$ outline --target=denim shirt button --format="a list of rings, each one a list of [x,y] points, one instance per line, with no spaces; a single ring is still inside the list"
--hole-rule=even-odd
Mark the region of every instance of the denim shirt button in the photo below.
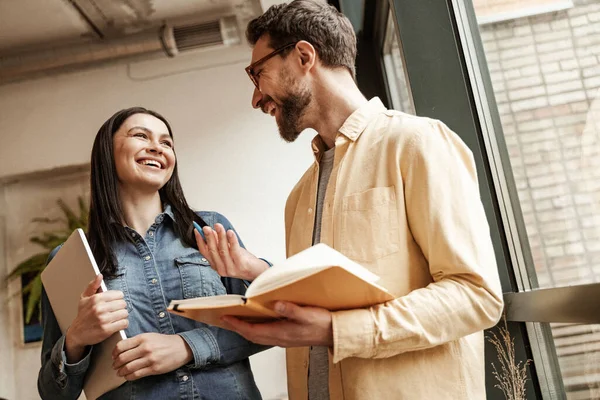
[[[185,374],[182,378],[183,381],[186,382],[188,381],[189,377],[186,375]]]
[[[151,256],[148,255],[143,258],[148,261],[149,260],[151,259]]]
[[[159,315],[160,318],[164,318],[166,314],[164,313],[166,312],[160,312]]]
[[[153,237],[154,233],[153,232],[149,232],[149,236],[152,237]]]
[[[202,263],[203,262],[207,262],[207,259],[205,258],[201,258]]]
[[[152,278],[150,282],[153,284],[156,284],[158,281],[156,278],[153,278],[153,280]]]

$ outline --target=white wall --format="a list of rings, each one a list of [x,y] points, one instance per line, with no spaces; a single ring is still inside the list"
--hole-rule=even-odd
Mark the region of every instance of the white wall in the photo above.
[[[102,123],[118,109],[138,105],[154,109],[167,117],[173,126],[182,182],[188,199],[194,208],[220,211],[231,220],[249,249],[258,255],[277,261],[285,257],[283,213],[286,196],[312,160],[309,142],[312,136],[308,131],[293,145],[287,145],[279,138],[274,120],[250,107],[252,85],[243,70],[250,60],[249,48],[242,46],[237,48],[127,65],[115,65],[13,84],[0,87],[0,178],[14,175],[87,162],[94,136]],[[29,360],[16,371],[9,367],[0,369],[0,396],[12,399],[38,399],[35,384],[39,362],[39,347],[23,348],[19,344],[20,338],[0,336],[1,341],[11,340],[13,354],[5,355],[6,343],[0,344],[0,364],[25,357]],[[280,349],[274,349],[252,358],[255,376],[265,399],[277,398],[286,392],[285,383],[284,352]],[[0,285],[0,300],[6,297],[6,284]],[[6,309],[0,306],[0,320],[4,325]],[[8,383],[7,373],[13,375],[14,386]]]

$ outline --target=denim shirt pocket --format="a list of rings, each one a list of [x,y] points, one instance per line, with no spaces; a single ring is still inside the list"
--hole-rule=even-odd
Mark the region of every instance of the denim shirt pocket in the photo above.
[[[127,305],[127,312],[133,312],[133,306],[130,295],[127,282],[127,268],[123,266],[119,266],[114,276],[105,278],[105,283],[109,290],[117,290],[121,291],[124,295],[124,299]]]
[[[199,253],[193,253],[188,255],[176,258],[175,262],[180,274],[184,298],[205,297],[226,294],[226,290],[219,275],[211,267],[209,262]]]

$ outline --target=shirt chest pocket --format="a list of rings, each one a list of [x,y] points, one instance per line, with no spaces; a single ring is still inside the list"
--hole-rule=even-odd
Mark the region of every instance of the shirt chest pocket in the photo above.
[[[208,261],[198,253],[194,253],[189,255],[181,257],[175,259],[175,263],[178,269],[180,274],[183,293],[184,298],[205,297],[226,294],[226,290],[219,275],[212,269]]]
[[[398,211],[394,187],[377,187],[366,191],[345,196],[342,200],[340,251],[348,257],[357,261],[373,261],[399,251],[400,247]]]

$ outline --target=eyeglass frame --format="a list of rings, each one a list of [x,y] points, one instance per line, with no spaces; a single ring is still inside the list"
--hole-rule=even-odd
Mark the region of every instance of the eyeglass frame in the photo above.
[[[285,50],[296,45],[298,43],[297,42],[289,43],[281,47],[276,49],[270,53],[251,64],[244,69],[248,75],[250,79],[258,90],[260,91],[260,89],[257,77],[255,77],[253,69],[258,65],[267,61],[275,56],[280,54]]]

